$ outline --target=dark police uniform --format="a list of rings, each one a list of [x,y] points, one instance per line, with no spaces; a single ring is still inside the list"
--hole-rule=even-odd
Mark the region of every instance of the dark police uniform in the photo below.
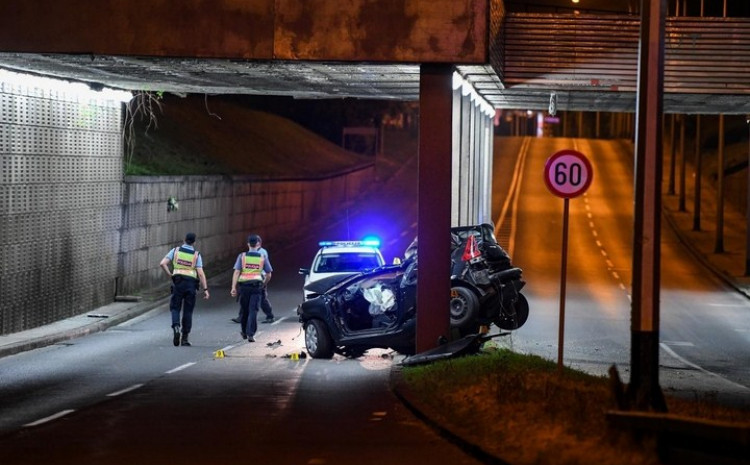
[[[199,281],[196,268],[202,268],[202,259],[199,252],[187,243],[171,250],[164,257],[171,262],[173,267],[172,278],[173,283],[170,304],[170,308],[172,320],[172,327],[175,333],[175,345],[179,345],[179,331],[184,345],[189,345],[187,337],[192,328],[192,317],[196,299],[196,295],[199,285]]]
[[[270,264],[265,258],[263,254],[257,251],[249,251],[239,254],[235,263],[234,269],[240,271],[239,277],[237,281],[239,290],[240,308],[240,320],[242,337],[247,338],[250,342],[254,341],[254,335],[257,331],[257,316],[263,298],[264,282],[263,274],[272,272]]]

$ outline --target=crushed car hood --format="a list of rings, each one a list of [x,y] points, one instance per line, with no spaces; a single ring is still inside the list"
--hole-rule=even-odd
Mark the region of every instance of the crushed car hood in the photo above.
[[[342,281],[359,274],[361,274],[357,272],[351,272],[353,273],[342,274],[338,274],[330,276],[311,282],[304,286],[304,290],[312,292],[316,294],[320,294],[324,293]]]

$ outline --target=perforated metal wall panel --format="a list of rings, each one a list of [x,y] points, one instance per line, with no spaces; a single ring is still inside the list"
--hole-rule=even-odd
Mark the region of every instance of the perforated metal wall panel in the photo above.
[[[112,301],[117,270],[122,220],[122,181],[121,106],[119,102],[90,100],[56,91],[0,83],[0,242],[0,297],[0,334],[22,331],[82,313]]]
[[[74,316],[112,302],[115,295],[131,294],[165,285],[158,263],[170,248],[179,244],[187,231],[195,232],[208,274],[230,270],[236,253],[245,248],[245,238],[251,230],[262,233],[271,251],[280,241],[298,238],[307,230],[298,226],[316,221],[327,211],[326,205],[352,202],[370,187],[375,175],[374,166],[318,179],[272,181],[241,177],[203,176],[123,177],[120,102],[79,102],[76,98],[56,92],[0,82],[0,245],[0,335],[22,331]],[[179,210],[167,213],[166,200],[173,195],[179,200]]]

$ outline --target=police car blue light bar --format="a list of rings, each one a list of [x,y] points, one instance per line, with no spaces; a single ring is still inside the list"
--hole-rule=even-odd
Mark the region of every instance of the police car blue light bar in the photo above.
[[[380,247],[380,239],[374,236],[367,236],[361,241],[363,245],[375,247]]]
[[[376,238],[367,238],[362,240],[356,241],[321,241],[317,244],[321,247],[331,247],[335,246],[344,247],[355,247],[359,246],[376,247],[376,248],[380,246],[380,241]]]

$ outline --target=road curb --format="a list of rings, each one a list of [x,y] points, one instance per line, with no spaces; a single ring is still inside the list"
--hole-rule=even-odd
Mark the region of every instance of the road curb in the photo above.
[[[92,320],[92,323],[83,325],[60,331],[54,331],[44,335],[23,340],[0,347],[0,358],[11,355],[40,348],[61,342],[94,333],[102,331],[141,315],[157,307],[164,305],[170,301],[168,297],[141,303],[104,319],[100,319]]]
[[[718,268],[699,250],[695,246],[691,240],[685,236],[682,229],[678,225],[674,218],[672,217],[671,210],[662,207],[662,214],[679,240],[691,254],[718,278],[726,284],[750,300],[750,292],[746,289],[736,283],[735,279],[724,270]]]
[[[490,453],[478,445],[456,433],[452,431],[438,420],[439,415],[434,412],[430,412],[431,409],[421,404],[411,392],[408,386],[403,379],[400,366],[394,364],[390,374],[390,390],[409,411],[417,418],[442,437],[455,445],[469,455],[475,458],[485,464],[494,465],[510,465],[509,463]]]

